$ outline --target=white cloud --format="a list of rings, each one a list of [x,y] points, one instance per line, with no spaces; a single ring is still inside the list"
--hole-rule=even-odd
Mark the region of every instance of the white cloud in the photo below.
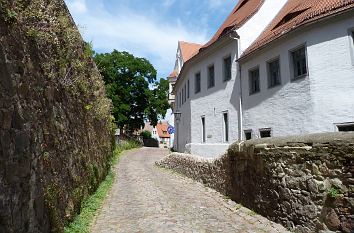
[[[87,10],[86,1],[84,0],[70,0],[68,1],[67,2],[68,6],[70,10],[73,14],[82,14],[86,12],[87,12]]]
[[[169,7],[175,3],[175,0],[164,0],[163,3],[163,4],[165,7]]]
[[[74,16],[76,23],[84,26],[82,32],[85,39],[93,42],[95,50],[109,52],[115,49],[121,51],[125,50],[137,56],[145,57],[150,60],[158,71],[160,75],[168,75],[173,68],[178,39],[198,43],[206,43],[206,32],[198,32],[198,30],[190,31],[177,20],[173,23],[156,21],[153,16],[146,16],[135,13],[128,9],[121,10],[114,15],[108,13],[102,6],[96,6],[94,10],[88,9],[85,14],[79,12],[76,4],[68,4]],[[77,2],[82,0],[70,1]]]
[[[209,0],[209,7],[210,9],[214,9],[220,7],[224,2],[224,0]]]

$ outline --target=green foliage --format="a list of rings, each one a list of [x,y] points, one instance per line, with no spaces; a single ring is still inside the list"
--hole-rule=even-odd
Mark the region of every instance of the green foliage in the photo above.
[[[332,198],[337,198],[340,193],[340,192],[339,188],[335,187],[331,187],[328,191],[328,196]]]
[[[139,128],[144,125],[145,119],[149,119],[156,126],[158,117],[164,114],[168,107],[167,97],[168,91],[168,84],[167,80],[156,82],[156,71],[149,61],[143,58],[136,57],[126,52],[119,52],[115,50],[111,53],[101,54],[96,54],[94,59],[105,81],[107,95],[112,100],[113,106],[113,115],[119,128],[125,128],[132,131]],[[152,91],[149,87],[149,85],[153,87]]]
[[[169,107],[168,101],[168,97],[169,83],[166,79],[160,79],[160,81],[155,83],[154,89],[150,92],[149,105],[148,109],[146,111],[147,118],[151,121],[151,125],[156,126],[158,122],[158,118],[164,115]]]
[[[141,136],[145,139],[150,139],[152,136],[150,131],[145,130],[141,132]]]
[[[8,24],[14,23],[17,19],[17,13],[13,10],[7,9],[5,13],[5,17],[4,18],[5,22],[10,23]]]
[[[99,186],[95,193],[82,203],[80,214],[76,217],[72,223],[65,227],[64,232],[67,233],[90,233],[90,226],[94,219],[98,211],[111,188],[114,182],[115,177],[113,169],[112,170],[113,166],[117,164],[121,155],[123,151],[132,149],[140,146],[141,145],[134,141],[128,141],[117,146],[114,152],[114,155],[110,162],[111,167],[105,179]],[[72,192],[74,197],[79,196],[80,190],[81,189],[77,189]]]

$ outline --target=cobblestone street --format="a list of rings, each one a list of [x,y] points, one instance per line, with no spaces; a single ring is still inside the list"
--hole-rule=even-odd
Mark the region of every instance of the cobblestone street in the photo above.
[[[121,158],[119,163],[115,170],[117,177],[112,189],[97,217],[95,222],[91,229],[93,233],[126,232],[288,232],[280,225],[272,222],[246,208],[242,207],[213,190],[208,188],[197,182],[154,165],[155,162],[165,156],[169,151],[161,149],[144,148],[125,153]]]

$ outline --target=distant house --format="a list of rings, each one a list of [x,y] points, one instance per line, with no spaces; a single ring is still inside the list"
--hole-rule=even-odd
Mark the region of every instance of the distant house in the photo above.
[[[168,124],[165,122],[159,122],[156,127],[157,130],[158,140],[160,144],[160,147],[169,148],[170,146],[170,135],[168,131]]]
[[[176,130],[174,144],[175,150],[201,155],[207,157],[215,157],[225,152],[231,142],[254,138],[324,132],[354,130],[354,2],[349,0],[319,0],[315,1],[305,0],[240,0],[229,16],[209,42],[197,49],[187,61],[179,62],[181,46],[179,42],[176,58],[175,72],[172,79],[174,101],[170,101],[178,119],[174,119]]]

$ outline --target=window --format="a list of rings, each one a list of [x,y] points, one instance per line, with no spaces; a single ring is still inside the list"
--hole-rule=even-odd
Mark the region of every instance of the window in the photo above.
[[[228,114],[229,113],[225,112],[223,114],[223,124],[224,128],[223,126],[224,132],[224,141],[227,142],[229,141],[229,129]]]
[[[260,131],[260,137],[263,138],[271,137],[271,129],[269,128],[264,128],[266,129],[262,129],[258,130]]]
[[[259,72],[259,68],[257,67],[258,68],[249,71],[249,94],[251,95],[260,92],[260,81]]]
[[[184,89],[182,89],[182,106],[184,103]]]
[[[190,83],[188,79],[187,84],[187,97],[189,100],[190,94]]]
[[[215,76],[214,65],[213,65],[209,67],[208,68],[208,88],[211,88],[215,86]]]
[[[202,142],[205,143],[206,142],[206,138],[205,125],[205,117],[203,117],[201,118],[202,124]]]
[[[305,46],[302,46],[302,47],[295,50],[291,52],[291,56],[293,72],[293,79],[294,79],[298,78],[307,74],[307,68],[306,53]]]
[[[336,125],[339,132],[347,132],[354,131],[354,122],[352,123],[348,123],[338,124]]]
[[[252,130],[246,130],[244,131],[245,135],[245,139],[248,140],[252,139]]]
[[[279,59],[275,59],[275,60],[268,62],[268,86],[269,88],[274,87],[281,84],[280,69],[280,64]]]
[[[185,83],[185,103],[187,100],[187,87]]]
[[[180,91],[179,93],[179,107],[181,107],[182,103],[182,96]]]
[[[195,94],[199,93],[201,90],[201,76],[200,72],[196,74],[195,75]]]
[[[232,80],[231,79],[231,70],[232,66],[231,61],[231,56],[228,57],[224,59],[224,66],[223,64],[224,71],[223,69],[224,73],[224,77],[223,80],[226,81]]]
[[[352,45],[354,48],[354,31],[351,32],[351,38],[352,36],[351,40],[352,38]]]

